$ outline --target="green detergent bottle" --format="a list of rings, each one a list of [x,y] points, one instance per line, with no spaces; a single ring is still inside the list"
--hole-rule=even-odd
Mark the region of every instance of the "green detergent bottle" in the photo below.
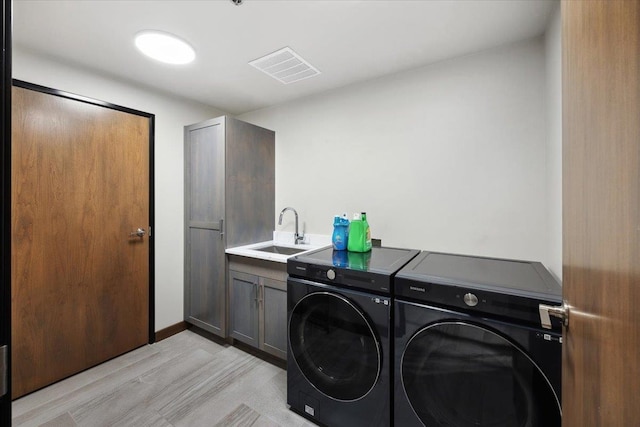
[[[368,240],[369,242],[367,247],[367,235],[370,234],[368,223],[366,222],[366,213],[363,218],[361,214],[355,213],[349,227],[348,251],[355,252],[368,252],[371,248],[370,236]]]
[[[372,247],[371,234],[370,227],[368,221],[367,222],[366,212],[361,212],[361,217],[363,222],[363,226],[365,231],[365,241],[364,245],[365,249],[364,253],[370,251]]]

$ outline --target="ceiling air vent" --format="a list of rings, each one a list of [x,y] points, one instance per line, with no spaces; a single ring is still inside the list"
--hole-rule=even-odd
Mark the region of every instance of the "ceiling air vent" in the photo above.
[[[307,62],[289,47],[286,47],[265,56],[249,62],[249,64],[284,84],[288,84],[318,75],[321,72]]]

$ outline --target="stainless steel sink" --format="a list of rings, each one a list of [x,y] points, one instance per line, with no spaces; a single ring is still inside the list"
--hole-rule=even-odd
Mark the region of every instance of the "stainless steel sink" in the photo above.
[[[274,245],[267,246],[258,248],[254,248],[254,250],[279,254],[286,255],[292,255],[309,250],[307,249],[303,249],[287,247]]]

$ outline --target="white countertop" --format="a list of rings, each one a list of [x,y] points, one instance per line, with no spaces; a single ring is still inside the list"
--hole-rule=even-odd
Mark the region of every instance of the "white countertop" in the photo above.
[[[306,234],[303,243],[294,245],[294,233],[289,232],[273,231],[273,240],[266,241],[225,249],[227,254],[242,256],[277,262],[286,263],[288,258],[318,249],[331,246],[331,236],[321,235]],[[296,254],[288,255],[275,253],[256,250],[271,245],[290,248],[301,249],[305,250]]]

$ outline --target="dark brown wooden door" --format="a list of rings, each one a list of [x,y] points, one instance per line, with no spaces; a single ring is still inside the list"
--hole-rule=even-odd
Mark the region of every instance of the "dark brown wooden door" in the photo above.
[[[147,343],[149,335],[149,236],[129,236],[139,228],[147,230],[149,223],[149,118],[24,88],[13,87],[12,149],[12,312],[13,398],[18,397]]]
[[[563,348],[563,427],[623,427],[640,425],[640,104],[640,0],[574,1],[562,3],[564,64],[563,91],[563,288],[565,303],[571,311]]]

